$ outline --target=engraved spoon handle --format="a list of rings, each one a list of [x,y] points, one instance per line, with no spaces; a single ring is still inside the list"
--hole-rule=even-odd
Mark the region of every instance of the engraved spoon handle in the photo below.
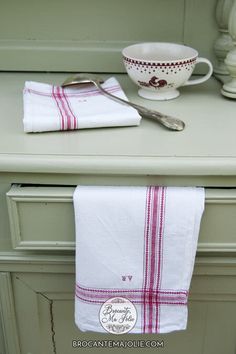
[[[166,115],[163,114],[155,110],[151,110],[139,105],[130,102],[113,95],[108,92],[104,89],[103,88],[98,81],[94,81],[94,83],[100,91],[101,91],[107,96],[113,99],[114,100],[133,107],[134,108],[141,114],[147,117],[147,118],[151,118],[154,119],[169,129],[177,131],[181,131],[185,128],[185,123],[182,121],[176,118]]]

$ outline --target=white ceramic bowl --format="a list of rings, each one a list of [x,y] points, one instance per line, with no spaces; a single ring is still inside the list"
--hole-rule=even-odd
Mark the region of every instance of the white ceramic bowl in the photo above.
[[[205,81],[211,76],[213,68],[209,60],[202,58],[198,58],[198,52],[194,49],[180,44],[159,42],[151,42],[149,43],[140,43],[129,46],[123,49],[122,53],[123,57],[123,61],[128,74],[132,81],[137,84],[140,88],[138,92],[140,96],[148,99],[161,100],[171,99],[179,96],[179,91],[177,90],[180,86],[197,84]],[[209,67],[209,71],[203,78],[195,80],[188,80],[192,73],[197,62],[203,62],[207,63]]]

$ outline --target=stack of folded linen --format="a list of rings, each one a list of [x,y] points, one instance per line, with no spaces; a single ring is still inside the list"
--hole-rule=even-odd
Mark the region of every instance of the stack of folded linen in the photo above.
[[[90,85],[84,85],[68,88],[64,88],[47,84],[27,81],[25,84],[23,95],[24,105],[24,114],[23,123],[25,132],[38,132],[81,129],[92,128],[126,126],[132,126],[139,125],[141,118],[137,111],[133,108],[115,101],[103,95],[97,88]],[[115,78],[109,78],[102,86],[104,89],[122,99],[127,100],[126,96],[118,82]]]

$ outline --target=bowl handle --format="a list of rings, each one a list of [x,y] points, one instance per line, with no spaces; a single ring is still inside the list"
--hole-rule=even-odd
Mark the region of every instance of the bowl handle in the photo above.
[[[196,64],[201,63],[206,63],[208,65],[209,69],[207,74],[202,77],[198,79],[189,80],[185,82],[182,86],[185,86],[199,84],[204,82],[210,78],[213,72],[213,67],[211,63],[208,59],[200,57],[196,59]]]

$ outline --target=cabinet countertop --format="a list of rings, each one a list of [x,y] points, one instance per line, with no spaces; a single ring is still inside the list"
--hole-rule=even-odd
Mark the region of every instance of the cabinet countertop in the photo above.
[[[181,96],[174,100],[161,102],[149,101],[138,97],[136,87],[125,74],[115,75],[130,100],[134,102],[182,119],[186,124],[185,130],[181,132],[173,132],[166,129],[154,121],[143,118],[139,127],[104,128],[80,130],[67,132],[54,132],[25,134],[23,130],[23,107],[22,92],[25,80],[60,84],[69,74],[49,73],[11,73],[0,73],[0,171],[6,172],[69,173],[115,174],[188,175],[212,175],[231,176],[236,175],[236,105],[235,101],[223,98],[220,93],[220,84],[213,78],[201,85],[186,87],[181,88]]]

